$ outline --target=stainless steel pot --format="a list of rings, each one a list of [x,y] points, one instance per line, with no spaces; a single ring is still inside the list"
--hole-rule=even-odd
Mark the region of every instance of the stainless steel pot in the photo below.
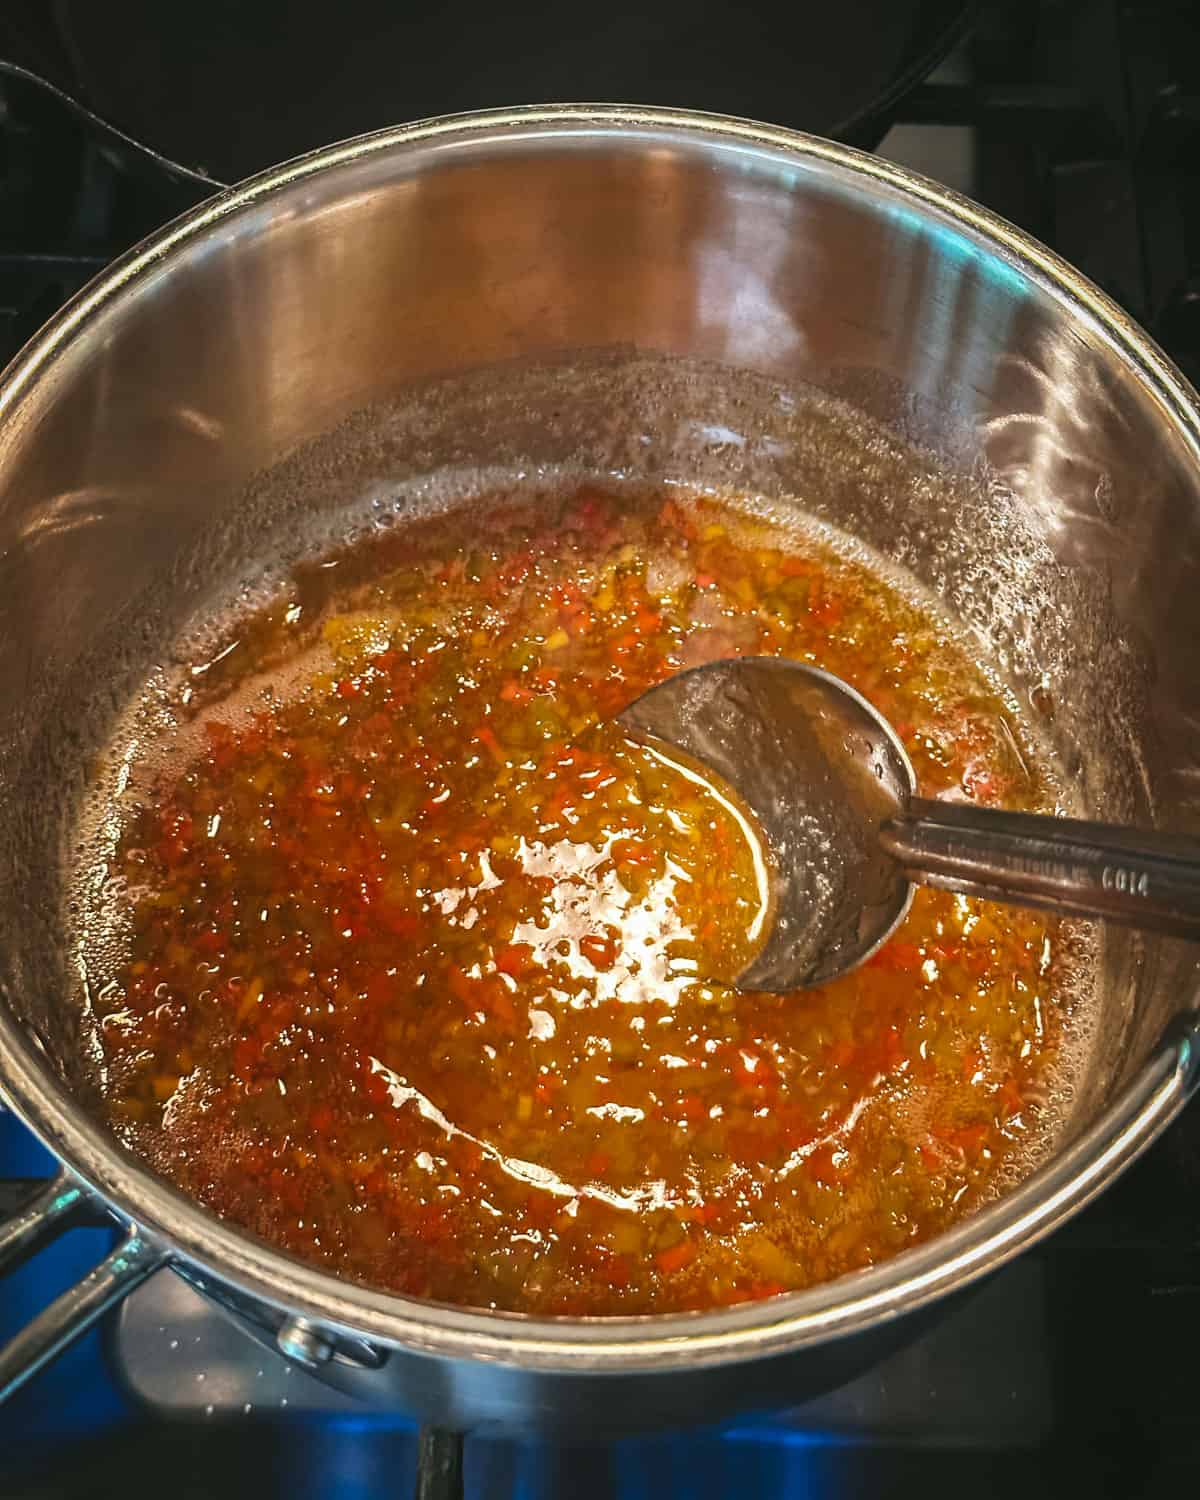
[[[979,208],[871,156],[746,122],[638,108],[528,109],[435,121],[334,146],[219,195],[118,262],[54,319],[8,370],[0,387],[0,922],[0,1081],[11,1104],[63,1161],[63,1175],[0,1234],[0,1264],[14,1261],[84,1212],[125,1225],[122,1247],[0,1353],[0,1387],[12,1388],[146,1275],[169,1266],[338,1386],[450,1425],[626,1425],[712,1417],[735,1405],[782,1403],[845,1377],[907,1331],[903,1320],[1002,1264],[1092,1198],[1167,1125],[1198,1079],[1195,956],[1180,945],[1105,933],[1093,998],[1094,1043],[1054,1156],[1018,1187],[942,1236],[875,1269],[799,1294],[711,1314],[616,1320],[540,1320],[424,1304],[340,1282],[225,1224],[162,1182],[96,1123],[94,1074],[63,854],[96,745],[164,642],[226,577],[253,578],[259,542],[282,549],[323,511],[399,484],[409,511],[431,499],[439,470],[564,464],[759,488],[847,527],[924,579],[982,636],[1060,758],[1070,795],[1091,814],[1195,828],[1200,697],[1200,415],[1194,395],[1149,340],[1068,266]],[[319,438],[383,395],[392,406]]]

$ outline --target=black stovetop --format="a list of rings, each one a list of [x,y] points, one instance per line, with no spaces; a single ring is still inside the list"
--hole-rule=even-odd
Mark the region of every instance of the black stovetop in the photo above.
[[[781,1416],[644,1442],[560,1450],[540,1445],[468,1444],[467,1493],[501,1497],[783,1496],[934,1493],[1149,1496],[1195,1487],[1200,1461],[1192,1355],[1200,1332],[1200,1108],[1193,1108],[1111,1192],[1044,1245],[998,1277],[909,1350],[843,1392]],[[988,0],[969,45],[906,99],[879,150],[966,192],[1043,240],[1090,276],[1143,323],[1194,381],[1200,376],[1200,8],[1194,1]],[[410,1493],[416,1435],[404,1422],[351,1410],[196,1306],[183,1284],[156,1277],[101,1334],[90,1336],[0,1411],[5,1496],[176,1492],[181,1500],[194,1494],[368,1497]],[[0,82],[0,364],[97,270],[189,202],[180,185],[119,160],[53,103],[16,84]],[[0,1286],[0,1338],[103,1251],[102,1231],[77,1232]],[[0,1179],[42,1174],[49,1159],[0,1107]]]

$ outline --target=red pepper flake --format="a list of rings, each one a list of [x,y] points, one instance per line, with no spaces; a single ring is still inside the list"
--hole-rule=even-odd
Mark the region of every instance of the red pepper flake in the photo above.
[[[695,1246],[688,1240],[684,1239],[669,1248],[658,1253],[654,1258],[659,1270],[665,1274],[671,1274],[684,1268],[694,1260],[696,1253]]]
[[[626,1288],[632,1280],[632,1269],[630,1257],[620,1254],[612,1254],[608,1259],[604,1269],[609,1285],[618,1288]]]
[[[809,616],[817,623],[828,628],[834,628],[841,623],[844,613],[843,605],[838,598],[827,592],[823,592],[815,598],[810,597],[808,608]]]
[[[544,1229],[550,1228],[560,1216],[564,1207],[563,1199],[549,1192],[535,1191],[527,1195],[523,1209],[523,1216],[529,1226]]]
[[[714,1298],[715,1305],[722,1306],[733,1306],[753,1300],[751,1292],[748,1287],[739,1285],[735,1283],[722,1289]]]
[[[894,940],[881,948],[868,962],[869,966],[896,972],[906,972],[916,969],[923,961],[922,949],[918,945],[908,942]]]
[[[474,733],[474,738],[483,745],[498,763],[504,763],[507,757],[494,732],[487,724],[478,726]]]
[[[193,820],[188,814],[169,809],[160,819],[160,826],[163,835],[157,846],[157,853],[162,863],[169,869],[177,868],[191,856],[194,827]]]
[[[459,965],[448,965],[446,971],[446,980],[452,994],[463,1003],[466,1008],[473,1013],[480,1008],[480,998],[478,990],[478,981],[468,977]]]
[[[736,1082],[743,1088],[759,1091],[777,1087],[779,1080],[778,1075],[769,1060],[757,1051],[743,1047],[734,1047],[731,1067],[731,1071]]]
[[[946,1155],[932,1135],[927,1135],[918,1144],[918,1149],[926,1169],[931,1172],[940,1172],[946,1164]]]
[[[423,1241],[443,1246],[452,1236],[452,1219],[448,1210],[436,1204],[417,1204],[412,1207],[409,1217],[410,1226],[414,1234]]]
[[[962,1126],[935,1126],[920,1146],[922,1156],[930,1170],[944,1170],[955,1161],[961,1162],[976,1157],[985,1144],[989,1133],[989,1125],[983,1122]]]
[[[831,1065],[839,1069],[845,1069],[851,1064],[857,1055],[858,1049],[855,1044],[847,1040],[838,1040],[832,1044],[828,1050],[828,1058]]]
[[[737,1201],[734,1197],[713,1197],[700,1206],[702,1222],[717,1233],[725,1233],[733,1229],[737,1221],[738,1215]]]
[[[208,745],[209,758],[216,769],[223,771],[229,769],[237,758],[238,752],[233,732],[229,726],[217,720],[210,720],[205,723],[204,729]]]
[[[242,1149],[239,1155],[239,1164],[242,1170],[251,1176],[260,1176],[267,1168],[271,1157],[265,1145],[253,1144]]]
[[[378,1166],[373,1168],[364,1181],[363,1186],[364,1192],[373,1199],[378,1199],[384,1196],[389,1186],[389,1176],[383,1168]]]
[[[1005,1118],[1009,1118],[1020,1113],[1026,1104],[1014,1079],[1011,1075],[1004,1080],[999,1092]]]
[[[848,1159],[842,1150],[827,1144],[817,1148],[807,1157],[805,1163],[809,1176],[818,1184],[828,1187],[834,1187],[844,1182],[848,1174]]]
[[[299,1212],[304,1208],[305,1192],[303,1185],[294,1175],[287,1173],[280,1167],[274,1167],[268,1175],[268,1181],[272,1196],[280,1203],[293,1212]]]
[[[408,939],[416,936],[423,926],[423,918],[419,915],[397,908],[384,905],[375,912],[379,923],[393,936]]]
[[[985,1144],[989,1131],[989,1126],[983,1122],[959,1127],[945,1134],[943,1138],[962,1152],[968,1157],[975,1157]]]
[[[539,1074],[534,1086],[534,1094],[541,1103],[549,1103],[554,1095],[562,1086],[562,1081],[555,1073],[546,1072]]]
[[[588,495],[578,501],[570,520],[594,536],[602,536],[610,529],[612,522],[611,507],[605,498]]]
[[[620,939],[614,932],[605,934],[587,934],[579,940],[580,952],[597,971],[606,972],[613,967],[621,951]]]
[[[631,866],[639,868],[649,868],[654,866],[658,859],[657,850],[648,842],[627,838],[617,841],[612,848],[612,857],[618,865]]]
[[[457,1143],[457,1149],[455,1153],[459,1170],[468,1175],[477,1175],[482,1168],[485,1158],[483,1150],[477,1142],[460,1139]]]
[[[904,1059],[905,1053],[900,1027],[893,1025],[885,1026],[868,1052],[877,1071],[885,1074],[890,1072]]]
[[[793,1102],[784,1101],[773,1111],[773,1125],[789,1151],[793,1151],[812,1142],[819,1133],[819,1127],[815,1125],[806,1108]]]
[[[262,1044],[257,1038],[243,1037],[234,1042],[232,1051],[233,1067],[236,1074],[247,1082],[260,1061],[263,1049]]]
[[[506,1028],[514,1029],[517,1022],[517,1011],[507,990],[501,985],[493,983],[486,987],[485,996],[485,1004],[489,1013]]]
[[[528,972],[533,965],[533,949],[530,944],[519,943],[500,948],[495,954],[493,962],[497,970],[514,978],[519,978]]]
[[[358,1071],[357,1080],[358,1088],[372,1104],[381,1108],[391,1103],[389,1084],[385,1075],[372,1067],[365,1057]]]
[[[660,525],[680,532],[689,538],[695,536],[695,527],[685,511],[673,501],[668,498],[660,508],[658,519]]]
[[[969,1048],[964,1051],[962,1062],[962,1072],[964,1080],[968,1082],[975,1078],[975,1075],[986,1070],[986,1057],[982,1050],[975,1048]]]
[[[974,801],[987,805],[1001,803],[1004,799],[1010,784],[1009,778],[1002,776],[976,761],[966,767],[961,778],[961,785],[966,795]]]

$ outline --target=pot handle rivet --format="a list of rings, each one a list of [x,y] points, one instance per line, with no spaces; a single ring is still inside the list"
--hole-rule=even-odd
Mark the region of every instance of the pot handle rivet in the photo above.
[[[289,1317],[281,1324],[275,1337],[279,1351],[288,1359],[306,1366],[315,1367],[328,1362],[334,1352],[333,1344],[309,1321],[300,1317]]]

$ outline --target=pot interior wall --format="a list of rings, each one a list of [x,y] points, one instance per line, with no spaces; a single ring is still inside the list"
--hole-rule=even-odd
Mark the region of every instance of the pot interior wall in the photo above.
[[[912,573],[978,634],[1056,753],[1071,797],[1092,815],[1195,827],[1200,686],[1191,657],[1200,632],[1200,480],[1183,431],[1089,320],[1073,316],[1029,274],[932,210],[824,161],[663,127],[588,136],[471,132],[349,161],[249,202],[165,255],[83,324],[0,425],[0,866],[6,877],[0,924],[1,1021],[39,1039],[47,1073],[89,1098],[90,1066],[71,903],[62,875],[82,790],[117,715],[187,621],[363,506],[384,520],[448,500],[502,474],[566,470],[757,491],[836,523]],[[1110,932],[1103,939],[1097,1043],[1073,1119],[1083,1124],[1147,1054],[1168,1017],[1195,993],[1194,961],[1184,948]]]

